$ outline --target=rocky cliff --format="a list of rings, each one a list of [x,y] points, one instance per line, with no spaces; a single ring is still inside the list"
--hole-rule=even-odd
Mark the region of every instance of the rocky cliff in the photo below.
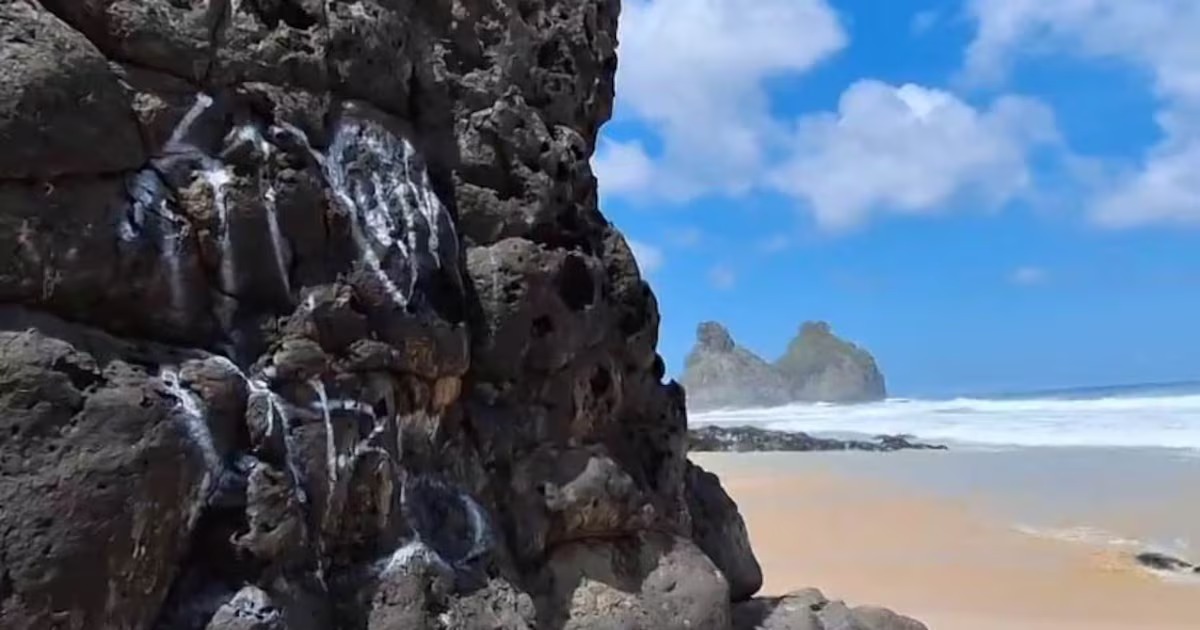
[[[691,409],[739,408],[772,406],[795,402],[864,402],[886,398],[884,379],[871,355],[864,350],[835,336],[828,324],[821,322],[805,322],[783,356],[773,366],[746,349],[738,347],[725,327],[713,321],[699,324],[696,344],[687,357],[681,381],[688,394]]]
[[[600,214],[589,159],[612,104],[618,3],[614,0],[0,0],[0,628],[278,630],[453,628],[731,628],[732,602],[752,596],[762,579],[735,507],[716,480],[686,462],[684,392],[662,380],[656,303],[623,239]]]
[[[783,377],[769,364],[748,350],[737,346],[726,328],[717,322],[704,322],[698,327],[696,344],[685,360],[685,370],[681,380],[688,394],[689,404],[692,409],[706,409],[728,407],[734,408],[781,405],[794,400],[792,389]]]
[[[797,335],[789,344],[783,356],[775,363],[775,367],[792,386],[798,399],[808,401],[863,402],[886,398],[885,381],[873,358],[867,351],[834,335],[830,326],[824,322],[805,322]]]

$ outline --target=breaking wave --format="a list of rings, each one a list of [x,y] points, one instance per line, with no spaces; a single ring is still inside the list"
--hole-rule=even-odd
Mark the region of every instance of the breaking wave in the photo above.
[[[795,404],[773,408],[722,410],[691,414],[691,424],[754,425],[772,429],[824,434],[876,435],[881,434],[909,434],[921,439],[980,446],[1133,447],[1153,447],[1200,450],[1200,390],[1161,396],[1161,391],[1132,391],[1123,395],[1071,398],[1064,396],[996,399],[960,398],[943,400],[895,399],[863,405]]]

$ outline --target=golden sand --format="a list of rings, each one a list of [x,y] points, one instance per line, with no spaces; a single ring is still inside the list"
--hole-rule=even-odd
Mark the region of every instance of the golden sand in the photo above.
[[[1125,553],[1082,544],[1044,539],[1022,533],[968,507],[889,487],[819,474],[783,473],[766,478],[761,470],[749,471],[738,463],[742,455],[695,455],[695,461],[719,475],[744,516],[765,576],[764,594],[779,594],[807,586],[818,586],[829,596],[855,604],[876,603],[921,619],[934,630],[1200,630],[1200,585],[1167,583],[1137,568]]]

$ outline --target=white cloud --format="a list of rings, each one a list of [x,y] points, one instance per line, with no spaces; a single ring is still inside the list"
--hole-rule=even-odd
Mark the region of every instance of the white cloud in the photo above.
[[[910,84],[897,87],[875,80],[860,80],[842,94],[837,113],[806,116],[797,123],[792,157],[772,171],[769,182],[778,190],[808,203],[819,226],[833,231],[851,229],[867,221],[872,213],[887,211],[911,214],[935,213],[948,201],[967,194],[987,205],[1000,206],[1026,190],[1031,178],[1027,164],[1028,153],[1037,145],[1056,141],[1057,135],[1052,113],[1035,100],[1010,96],[1000,97],[988,109],[978,110],[948,92]]]
[[[647,243],[629,238],[628,243],[639,266],[640,271],[646,275],[651,275],[661,268],[665,262],[665,255],[661,249]]]
[[[1200,101],[1200,3],[1192,0],[984,0],[973,0],[969,9],[978,23],[978,34],[968,49],[967,70],[978,78],[993,79],[1005,72],[1017,54],[1029,51],[1044,52],[1059,50],[1078,55],[1124,59],[1138,64],[1152,73],[1157,91],[1165,98]]]
[[[622,142],[604,139],[593,161],[593,168],[601,184],[601,189],[604,194],[619,195],[644,190],[653,179],[654,164],[638,141]]]
[[[992,81],[1002,77],[1018,56],[1060,51],[1079,56],[1123,61],[1148,73],[1162,105],[1157,117],[1165,137],[1151,149],[1140,166],[1097,192],[1093,216],[1100,224],[1117,228],[1159,223],[1174,224],[1200,224],[1200,2],[1190,0],[972,0],[971,11],[978,23],[978,34],[968,50],[967,72],[970,79]]]
[[[645,152],[626,145],[602,145],[597,158],[604,193],[654,195],[681,202],[710,193],[736,194],[752,187],[765,163],[779,125],[771,116],[764,82],[771,77],[805,72],[846,45],[847,39],[835,13],[823,0],[626,0],[621,14],[618,84],[618,116],[630,115],[649,126],[663,141],[662,157],[647,170]],[[653,177],[640,175],[653,170]]]
[[[1200,225],[1200,138],[1177,139],[1178,147],[1169,142],[1153,150],[1140,171],[1122,181],[1114,188],[1100,195],[1095,205],[1093,218],[1099,225],[1110,228],[1126,228],[1155,224]]]
[[[1033,266],[1024,266],[1013,271],[1009,278],[1010,282],[1016,285],[1023,286],[1033,286],[1045,284],[1049,279],[1049,274],[1045,269]]]
[[[711,269],[709,273],[709,279],[711,283],[716,289],[724,291],[732,289],[736,284],[737,278],[736,274],[728,265],[718,264]]]

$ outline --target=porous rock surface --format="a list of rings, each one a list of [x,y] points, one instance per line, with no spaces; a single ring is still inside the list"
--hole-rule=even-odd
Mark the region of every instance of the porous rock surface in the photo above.
[[[748,598],[757,586],[740,572],[754,562],[742,527],[697,523],[695,513],[737,514],[718,482],[688,472],[683,390],[662,382],[657,307],[623,237],[600,215],[589,158],[612,105],[618,2],[608,0],[0,0],[0,629],[383,630],[417,628],[730,628],[731,597]]]

